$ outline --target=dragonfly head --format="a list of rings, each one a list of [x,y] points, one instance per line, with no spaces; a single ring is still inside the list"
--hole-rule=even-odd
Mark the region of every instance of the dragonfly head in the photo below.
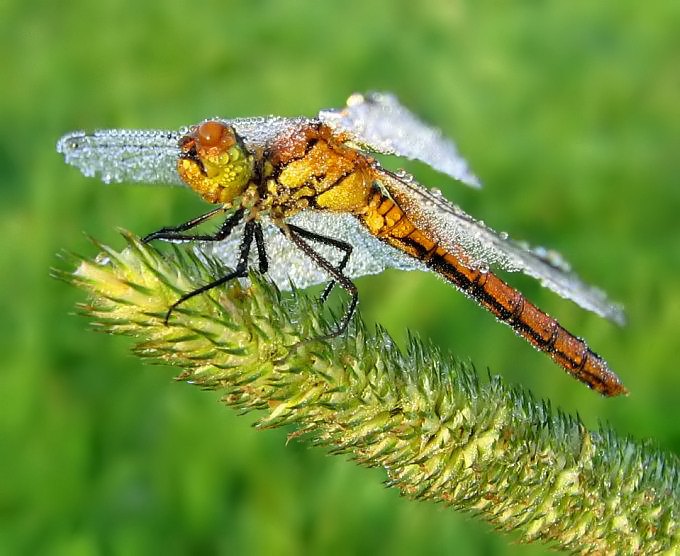
[[[230,203],[244,191],[253,176],[253,158],[246,149],[242,141],[233,128],[219,121],[209,120],[193,128],[178,141],[181,153],[177,165],[177,170],[182,180],[206,200],[212,203]]]

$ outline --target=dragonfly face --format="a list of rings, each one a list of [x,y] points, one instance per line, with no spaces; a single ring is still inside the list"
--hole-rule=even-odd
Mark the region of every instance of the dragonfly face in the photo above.
[[[253,157],[248,153],[242,141],[233,128],[217,121],[206,121],[193,129],[179,141],[180,154],[177,163],[177,171],[181,179],[204,199],[211,203],[219,203],[230,206],[233,200],[242,194],[253,177],[254,171]]]
[[[388,94],[376,94],[351,96],[345,109],[321,111],[316,118],[244,118],[229,120],[212,119],[179,132],[163,131],[105,130],[92,133],[75,132],[62,137],[57,147],[69,163],[78,167],[87,175],[99,174],[106,181],[128,181],[184,183],[217,208],[180,226],[165,228],[146,236],[145,240],[194,241],[198,252],[219,257],[235,271],[181,297],[169,310],[166,319],[179,304],[235,277],[246,276],[249,265],[258,262],[261,271],[269,271],[279,287],[287,289],[289,276],[295,277],[299,286],[331,280],[322,300],[337,283],[352,295],[348,310],[332,337],[344,332],[357,303],[357,290],[349,278],[379,271],[389,266],[406,269],[424,269],[437,273],[574,376],[605,396],[626,393],[625,387],[600,356],[489,269],[526,273],[563,297],[621,325],[624,319],[621,307],[608,301],[602,290],[584,284],[561,259],[514,241],[479,222],[435,191],[420,186],[411,176],[383,168],[369,155],[374,152],[416,159],[474,188],[481,185],[451,141],[422,122]],[[184,234],[209,218],[233,211],[215,234]]]

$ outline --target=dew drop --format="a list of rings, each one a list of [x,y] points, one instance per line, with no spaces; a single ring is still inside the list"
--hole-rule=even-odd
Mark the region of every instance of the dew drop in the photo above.
[[[362,94],[358,93],[354,93],[347,99],[346,104],[348,107],[352,107],[363,103],[364,101],[364,97]]]
[[[111,263],[111,259],[110,258],[107,254],[103,253],[99,253],[95,258],[95,262],[100,265],[107,265]]]

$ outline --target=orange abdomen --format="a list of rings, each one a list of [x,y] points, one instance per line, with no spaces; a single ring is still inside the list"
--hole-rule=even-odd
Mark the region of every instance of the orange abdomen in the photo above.
[[[431,240],[427,235],[412,224],[403,211],[390,199],[377,192],[373,192],[367,209],[358,217],[372,233],[394,247],[422,261],[433,271],[440,275],[512,328],[519,335],[540,351],[544,352],[573,376],[604,395],[613,396],[627,392],[620,380],[603,359],[589,348],[585,342],[571,334],[554,319],[529,302],[522,294],[486,269],[472,267]]]

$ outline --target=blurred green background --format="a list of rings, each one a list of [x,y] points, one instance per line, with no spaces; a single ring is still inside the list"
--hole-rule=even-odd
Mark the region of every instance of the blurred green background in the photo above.
[[[206,209],[187,189],[125,186],[107,187],[64,165],[54,142],[66,131],[102,127],[177,128],[208,116],[313,115],[321,108],[341,106],[349,92],[373,89],[395,91],[405,104],[452,135],[486,186],[482,191],[469,190],[422,166],[410,166],[424,184],[439,187],[471,213],[511,235],[559,249],[583,276],[627,305],[630,324],[621,330],[523,279],[511,281],[607,359],[632,391],[627,399],[604,400],[576,382],[453,289],[429,274],[391,272],[358,280],[363,318],[383,324],[403,344],[407,327],[513,383],[520,383],[567,412],[579,413],[591,429],[606,420],[622,435],[652,439],[671,451],[680,452],[680,388],[678,328],[680,320],[680,9],[677,2],[643,3],[631,0],[601,2],[345,1],[132,2],[9,2],[0,3],[0,55],[4,85],[0,89],[0,246],[1,282],[0,351],[0,554],[30,554],[545,554],[545,547],[518,545],[478,520],[429,503],[413,503],[382,487],[383,471],[362,469],[296,441],[286,445],[286,430],[257,432],[250,427],[257,415],[238,416],[217,402],[218,395],[173,382],[174,369],[145,366],[128,352],[132,341],[95,334],[72,311],[84,294],[47,277],[60,248],[95,255],[82,231],[121,248],[117,225],[141,234],[183,221]]]

